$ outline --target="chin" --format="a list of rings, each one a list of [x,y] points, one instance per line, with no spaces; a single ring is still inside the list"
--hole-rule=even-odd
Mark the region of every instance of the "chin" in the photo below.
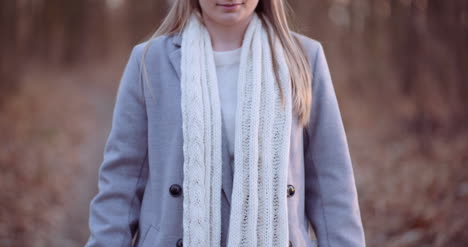
[[[243,19],[243,17],[238,13],[223,13],[219,15],[218,15],[216,19],[216,23],[217,22],[224,25],[233,25],[238,23],[242,21]]]

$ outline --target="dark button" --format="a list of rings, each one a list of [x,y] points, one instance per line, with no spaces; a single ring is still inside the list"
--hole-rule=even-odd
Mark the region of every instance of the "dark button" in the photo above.
[[[230,155],[230,159],[231,161],[234,160],[234,155]]]
[[[183,242],[182,239],[178,239],[176,246],[178,247],[182,247],[183,246]]]
[[[295,189],[293,185],[288,185],[287,190],[287,196],[290,197],[294,195],[295,191]]]
[[[289,241],[289,247],[292,247],[293,246],[291,241]]]
[[[174,197],[178,196],[182,194],[182,190],[181,186],[177,184],[174,184],[170,186],[169,191]]]

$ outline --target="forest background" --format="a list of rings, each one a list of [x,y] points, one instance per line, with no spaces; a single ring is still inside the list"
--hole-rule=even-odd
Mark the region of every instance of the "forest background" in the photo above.
[[[329,64],[347,135],[355,173],[361,211],[368,245],[381,247],[468,246],[468,110],[468,0],[289,0],[288,4],[294,12],[291,24],[293,29],[321,42]],[[87,223],[90,200],[97,191],[97,172],[102,160],[104,144],[110,129],[116,90],[132,47],[148,38],[160,23],[168,8],[168,1],[158,0],[1,0],[0,8],[0,246],[82,246],[89,235]]]

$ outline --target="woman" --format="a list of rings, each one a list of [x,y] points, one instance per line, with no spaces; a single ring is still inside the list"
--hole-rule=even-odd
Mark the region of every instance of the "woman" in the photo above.
[[[326,60],[320,42],[289,30],[286,20],[284,2],[280,0],[176,0],[162,25],[149,41],[134,47],[122,78],[117,95],[111,131],[105,147],[104,159],[99,172],[99,192],[91,202],[89,223],[91,234],[86,246],[204,246],[317,246],[365,246],[353,172],[344,129]]]

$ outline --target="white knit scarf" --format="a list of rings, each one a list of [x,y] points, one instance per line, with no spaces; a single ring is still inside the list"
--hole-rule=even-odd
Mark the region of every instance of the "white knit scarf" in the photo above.
[[[288,246],[287,179],[292,111],[291,84],[288,70],[282,47],[276,37],[273,42],[278,66],[279,81],[285,97],[285,109],[281,104],[280,92],[274,74],[270,49],[266,31],[257,13],[254,13],[243,38],[239,68],[237,105],[235,129],[235,152],[233,186],[229,224],[227,247],[257,247]],[[181,100],[183,136],[184,169],[183,192],[183,246],[194,247],[219,247],[221,242],[221,225],[222,143],[222,126],[217,77],[210,36],[206,28],[193,13],[182,33],[181,76]]]

